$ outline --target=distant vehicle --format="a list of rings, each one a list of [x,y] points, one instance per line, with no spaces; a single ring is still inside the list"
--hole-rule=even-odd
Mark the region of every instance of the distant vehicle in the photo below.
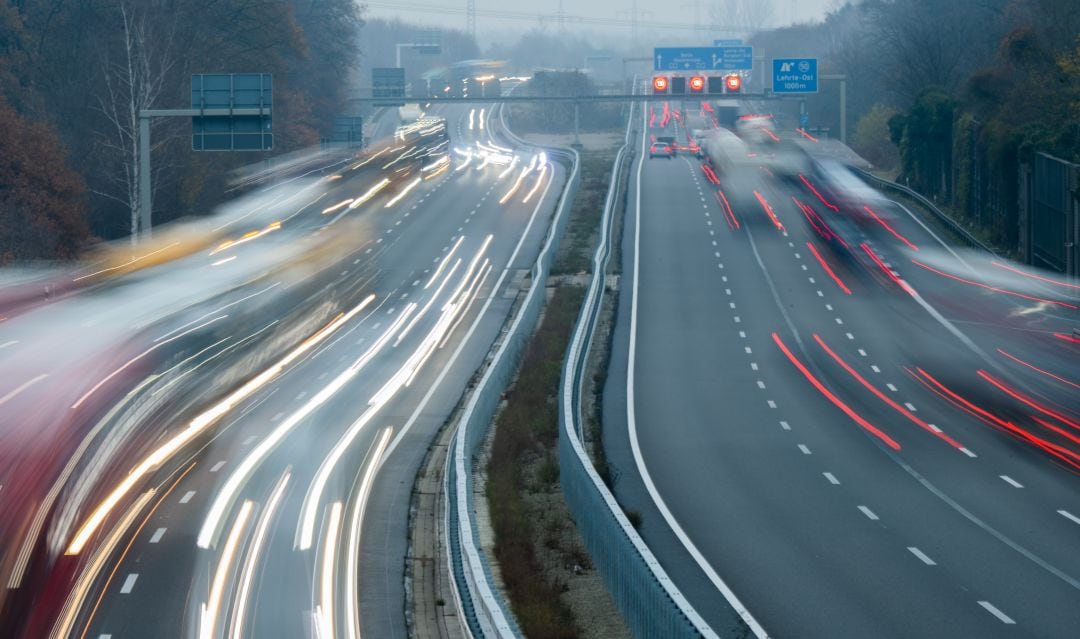
[[[674,137],[670,136],[658,136],[650,147],[650,158],[663,157],[674,158],[677,154],[677,145]]]
[[[783,140],[779,143],[764,148],[758,157],[761,166],[767,168],[777,177],[797,180],[799,175],[809,174],[814,169],[812,157],[800,146],[791,140]]]
[[[770,115],[747,114],[739,117],[736,121],[735,126],[736,133],[747,142],[753,144],[765,144],[779,141],[774,132],[774,126],[773,117]]]
[[[381,168],[385,170],[394,167],[394,172],[399,176],[413,174],[449,155],[450,138],[445,117],[424,117],[415,121],[399,126],[395,132],[394,141],[399,146],[392,151],[392,160]]]
[[[402,105],[398,110],[400,120],[403,124],[415,121],[421,118],[424,114],[418,102]]]
[[[704,137],[701,145],[704,152],[706,161],[718,175],[725,175],[741,168],[749,166],[751,162],[750,151],[745,142],[728,129],[718,128],[710,131]]]

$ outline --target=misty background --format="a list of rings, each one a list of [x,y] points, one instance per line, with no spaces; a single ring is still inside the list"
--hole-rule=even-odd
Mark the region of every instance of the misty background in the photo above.
[[[714,1],[602,0],[573,3],[476,0],[476,36],[467,30],[466,3],[377,0],[360,5],[352,0],[176,0],[166,3],[137,0],[19,0],[0,4],[0,126],[8,134],[0,137],[0,263],[74,257],[93,243],[128,236],[138,213],[137,110],[184,106],[192,73],[273,72],[275,148],[270,152],[192,153],[189,123],[177,118],[154,120],[154,224],[207,213],[232,196],[227,179],[232,169],[321,144],[341,118],[372,115],[355,98],[371,95],[371,68],[395,66],[396,45],[431,36],[441,42],[441,54],[424,56],[405,47],[401,61],[409,81],[440,74],[459,61],[484,58],[502,61],[501,74],[529,76],[540,69],[568,74],[567,85],[586,93],[602,86],[619,86],[626,75],[651,76],[648,59],[654,46],[710,45],[715,38],[739,39],[752,46],[759,66],[776,57],[816,57],[820,73],[846,76],[848,143],[886,176],[906,182],[973,226],[984,238],[1009,252],[1018,243],[1018,174],[1038,151],[1080,161],[1080,15],[1075,0],[736,0]],[[819,93],[801,97],[817,135],[836,137],[840,127],[839,82],[823,81]],[[573,118],[549,117],[536,121],[560,133]],[[798,112],[797,100],[767,102],[779,114]],[[603,129],[612,119],[585,113],[584,125]],[[761,92],[759,75],[747,90]]]

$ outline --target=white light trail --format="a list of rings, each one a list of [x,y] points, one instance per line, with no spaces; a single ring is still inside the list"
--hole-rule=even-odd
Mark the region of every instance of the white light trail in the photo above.
[[[327,208],[322,211],[322,214],[325,215],[331,213],[340,209],[346,206],[352,202],[354,198],[349,198],[345,200]]]
[[[464,239],[464,235],[461,235],[447,254],[440,262],[436,270],[426,284],[424,288],[427,289],[431,287],[453,255],[462,243]]]
[[[383,208],[390,208],[397,204],[402,199],[423,180],[418,176],[410,183],[398,194],[385,204]]]
[[[524,167],[513,185],[499,201],[500,204],[504,204],[511,199],[519,188],[524,179],[532,169],[532,163],[530,166]],[[533,161],[535,163],[535,155]]]
[[[216,636],[217,616],[219,612],[230,567],[254,504],[250,501],[245,501],[241,508],[228,537],[219,559],[213,580],[208,601],[200,606],[200,622],[199,633],[200,639],[209,639]]]
[[[165,442],[135,467],[91,514],[76,534],[64,554],[70,555],[78,554],[106,517],[124,495],[132,489],[136,482],[189,442],[209,426],[280,374],[288,365],[329,336],[374,300],[374,294],[370,296],[347,313],[341,315],[303,342],[275,364],[246,383],[213,407],[194,418],[187,427]]]
[[[259,559],[274,513],[280,502],[291,475],[287,470],[275,487],[259,518],[241,573],[237,596],[233,608],[231,630],[230,635],[232,639],[242,639],[244,635],[244,624],[246,615],[247,605],[257,569]]]
[[[507,167],[503,172],[499,174],[498,178],[500,180],[511,172],[519,162],[519,158],[515,155]]]
[[[336,551],[340,525],[342,508],[342,502],[335,502],[332,507],[327,524],[327,533],[323,551],[323,555],[320,594],[321,604],[317,613],[320,627],[319,639],[333,639],[334,632],[333,581]]]
[[[524,203],[528,203],[529,201],[538,190],[541,185],[548,170],[548,165],[543,165],[539,175],[533,187],[522,201]]]
[[[350,209],[355,209],[372,198],[385,187],[390,184],[390,179],[384,178],[373,186],[364,194],[358,198],[355,199],[349,206]]]
[[[394,346],[399,345],[417,323],[425,316],[427,312],[435,302],[437,298],[458,267],[461,263],[460,257],[454,264],[448,272],[446,276],[428,300],[419,313],[414,316],[410,322],[398,336]]]
[[[464,155],[465,155],[465,160],[459,165],[455,168],[455,172],[459,172],[463,170],[469,166],[473,158],[472,150],[467,150]]]
[[[244,483],[255,469],[276,447],[292,429],[333,396],[361,370],[384,346],[416,308],[416,303],[410,303],[390,327],[362,357],[318,392],[298,410],[285,419],[269,434],[242,460],[216,495],[197,538],[197,546],[208,549],[213,543],[226,510],[237,494]]]

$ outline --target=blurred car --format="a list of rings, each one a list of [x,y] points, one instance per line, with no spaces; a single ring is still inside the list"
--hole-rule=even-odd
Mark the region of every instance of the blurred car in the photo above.
[[[677,154],[677,150],[675,138],[670,136],[662,136],[657,138],[650,146],[649,158],[662,157],[674,158]]]
[[[780,141],[774,133],[773,115],[746,114],[736,119],[736,133],[748,143],[758,145],[767,144]]]

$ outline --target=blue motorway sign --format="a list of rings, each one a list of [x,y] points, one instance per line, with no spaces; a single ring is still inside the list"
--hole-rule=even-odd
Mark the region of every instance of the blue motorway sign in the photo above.
[[[654,49],[654,70],[659,71],[725,71],[748,70],[752,69],[753,48],[749,46],[737,46],[733,47],[663,47]]]
[[[773,93],[777,94],[792,93],[814,93],[818,92],[817,58],[786,58],[786,59],[773,59]]]

